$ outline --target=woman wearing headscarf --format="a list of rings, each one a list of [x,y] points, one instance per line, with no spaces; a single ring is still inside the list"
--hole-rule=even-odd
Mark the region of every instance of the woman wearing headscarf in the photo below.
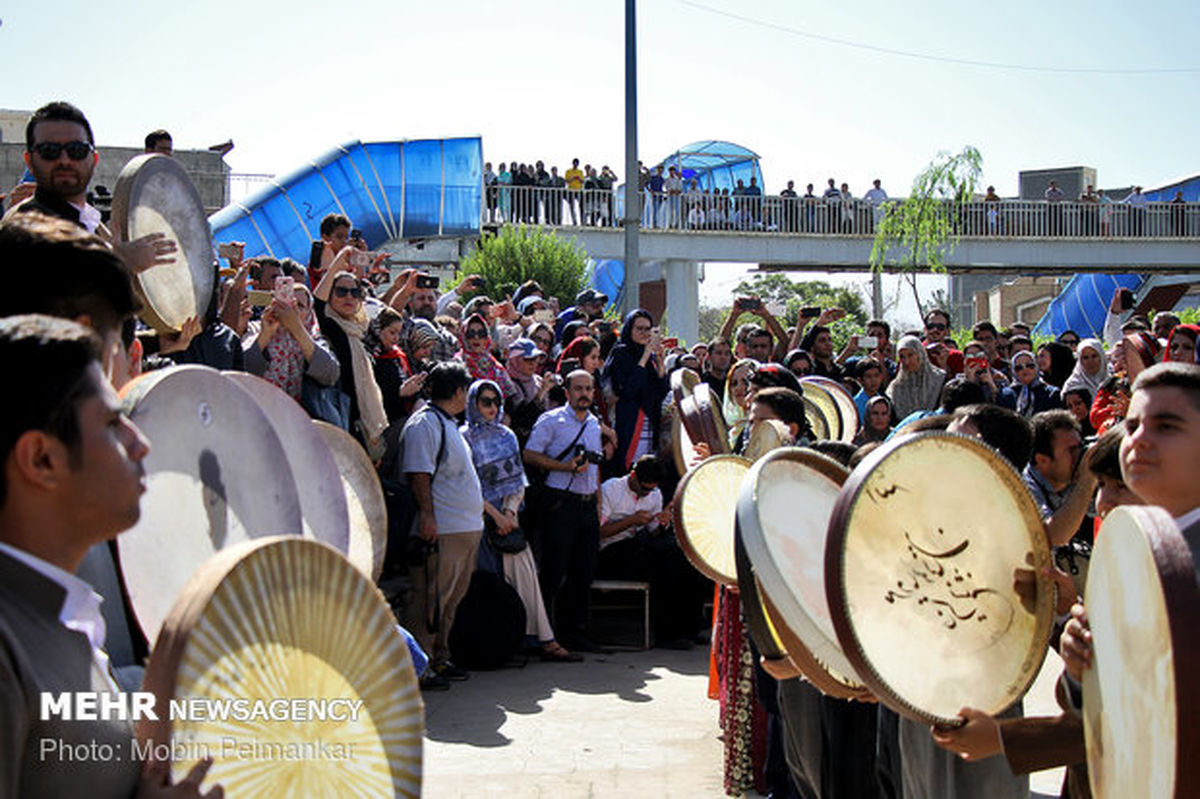
[[[654,452],[659,423],[659,409],[669,386],[664,370],[661,336],[655,327],[653,317],[644,309],[637,309],[626,316],[622,329],[619,343],[614,347],[604,368],[604,377],[615,395],[614,422],[618,440],[617,456],[626,473],[635,461],[641,455]]]
[[[500,385],[506,397],[514,396],[517,390],[505,367],[490,353],[491,339],[487,322],[480,314],[470,315],[462,324],[460,332],[461,349],[457,357],[464,361],[472,377],[478,380],[491,380]]]
[[[499,385],[492,380],[476,380],[469,388],[465,412],[467,421],[460,429],[468,444],[483,494],[485,515],[494,523],[498,535],[505,536],[518,528],[517,518],[528,482],[525,475],[520,448],[514,433],[502,424],[503,396]],[[526,609],[526,636],[530,643],[538,647],[543,659],[570,662],[582,661],[581,655],[571,653],[557,643],[547,615],[537,576],[537,569],[530,546],[526,546],[518,552],[497,552],[505,578],[516,590]]]
[[[897,344],[897,352],[900,364],[896,378],[887,386],[886,395],[892,403],[896,417],[902,419],[917,410],[934,410],[939,406],[941,393],[945,380],[945,372],[929,363],[925,349],[917,336],[903,336]]]
[[[1047,384],[1041,380],[1034,354],[1026,350],[1021,350],[1014,355],[1011,360],[1013,379],[1012,389],[1017,396],[1016,413],[1027,418],[1046,410],[1062,408],[1063,404],[1058,388]]]
[[[319,325],[340,363],[342,389],[350,398],[350,429],[360,438],[372,460],[378,460],[384,452],[383,433],[389,423],[379,387],[375,380],[372,359],[363,341],[369,323],[363,305],[366,290],[361,282],[350,270],[348,259],[338,258],[325,273],[314,292],[314,307]]]
[[[385,409],[390,424],[402,423],[412,411],[413,404],[424,384],[425,372],[413,373],[406,355],[399,345],[404,320],[400,314],[390,307],[384,307],[369,325],[364,342],[374,361],[374,375],[382,395]]]
[[[1165,352],[1164,361],[1169,361],[1189,363],[1197,363],[1196,356],[1197,345],[1200,340],[1200,326],[1193,324],[1179,324],[1174,327],[1168,337],[1168,345]]]
[[[1063,385],[1072,373],[1076,363],[1076,357],[1068,345],[1055,341],[1042,344],[1037,350],[1037,359],[1042,380],[1049,385],[1062,389]]]
[[[1076,349],[1076,364],[1061,388],[1063,394],[1076,389],[1085,389],[1093,399],[1110,374],[1107,355],[1101,342],[1094,338],[1081,339]]]
[[[410,319],[408,332],[402,343],[410,369],[414,374],[428,372],[433,365],[429,360],[437,344],[441,339],[433,323],[423,318]]]
[[[812,374],[813,368],[812,356],[806,350],[800,349],[793,349],[786,354],[783,364],[795,374],[799,377],[806,376]]]
[[[861,446],[868,443],[885,441],[892,431],[894,422],[891,402],[883,395],[875,395],[866,400],[866,411],[864,423],[853,440],[854,446]]]
[[[318,329],[312,307],[313,303],[312,295],[306,285],[294,284],[294,304],[286,305],[276,299],[264,310],[257,335],[250,346],[245,349],[245,365],[248,372],[263,378],[300,401],[303,377],[307,376],[322,386],[332,386],[337,382],[340,374],[339,364]]]

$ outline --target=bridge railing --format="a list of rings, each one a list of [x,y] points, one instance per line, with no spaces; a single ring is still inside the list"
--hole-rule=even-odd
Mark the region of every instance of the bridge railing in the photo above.
[[[1050,202],[1043,200],[1000,200],[942,204],[941,211],[956,234],[973,237],[1026,238],[1177,238],[1200,237],[1200,203]],[[894,199],[876,203],[860,198],[816,198],[688,193],[640,194],[641,220],[643,229],[725,231],[852,236],[872,236],[879,221],[899,204]],[[551,226],[604,228],[620,227],[623,210],[623,190],[500,185],[486,186],[482,210],[483,224],[521,223]]]

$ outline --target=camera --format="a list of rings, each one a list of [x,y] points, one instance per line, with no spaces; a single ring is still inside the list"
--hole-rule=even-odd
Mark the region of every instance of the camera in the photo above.
[[[422,273],[416,276],[416,288],[421,289],[437,289],[440,284],[440,280],[439,276]]]
[[[577,444],[574,449],[573,457],[577,459],[582,456],[587,463],[598,465],[603,462],[603,456],[599,453],[591,452],[587,450],[583,444]]]

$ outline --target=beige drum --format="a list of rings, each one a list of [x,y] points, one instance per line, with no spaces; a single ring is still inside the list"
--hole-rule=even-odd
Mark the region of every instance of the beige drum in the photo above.
[[[348,559],[373,581],[377,581],[382,571],[387,545],[387,516],[385,500],[377,473],[362,446],[344,430],[320,420],[313,420],[311,424],[321,436],[331,452],[340,475],[340,484],[344,495],[349,517]]]
[[[1200,794],[1200,736],[1194,715],[1200,706],[1200,687],[1195,679],[1200,662],[1200,600],[1192,551],[1170,515],[1159,507],[1123,506],[1111,511],[1100,530],[1091,559],[1085,600],[1092,634],[1093,666],[1083,673],[1084,728],[1091,788],[1096,799],[1123,799],[1127,797],[1192,797]]]
[[[845,443],[852,443],[860,426],[859,422],[858,409],[850,392],[840,383],[829,378],[815,375],[805,377],[800,380],[803,389],[809,384],[814,384],[822,387],[832,396],[839,410],[840,424],[840,440]]]
[[[747,459],[732,455],[721,455],[708,458],[684,476],[676,489],[673,505],[673,521],[680,547],[691,563],[708,578],[725,585],[736,585],[737,579],[734,538],[735,506],[742,479],[748,471],[750,463]]]
[[[788,652],[817,687],[842,698],[860,693],[864,687],[837,642],[825,592],[825,539],[830,519],[847,471],[838,463],[812,450],[791,447],[775,450],[754,464],[743,481],[737,507],[739,527],[751,564],[773,608],[800,645],[799,649],[783,638]]]
[[[995,716],[1022,696],[1040,670],[1053,620],[1055,598],[1052,581],[1043,572],[1051,561],[1040,515],[1020,476],[1002,456],[975,438],[933,432],[900,437],[872,452],[850,475],[838,498],[827,536],[825,585],[832,619],[839,643],[857,674],[883,703],[914,720],[941,725],[957,725],[959,708],[969,705]],[[1013,588],[1016,569],[1032,569],[1036,577],[1036,600],[1029,609]]]
[[[838,441],[842,440],[842,432],[843,424],[839,406],[830,390],[820,383],[809,382],[802,385],[803,397],[814,404],[820,411],[825,422],[826,434],[818,437]]]
[[[144,689],[154,693],[158,720],[138,724],[140,743],[170,750],[172,776],[177,782],[206,754],[214,759],[203,788],[221,783],[227,797],[419,797],[421,792],[423,705],[409,650],[383,597],[365,576],[332,547],[296,536],[246,542],[216,555],[203,564],[170,610],[148,664]],[[170,717],[170,702],[180,707],[210,712],[207,716]]]
[[[174,263],[152,267],[135,277],[134,286],[143,301],[142,317],[159,332],[178,331],[186,319],[195,316],[204,317],[213,294],[216,271],[210,229],[199,194],[186,172],[176,159],[159,154],[143,154],[129,161],[118,176],[112,200],[112,223],[117,241],[132,241],[149,234],[162,233],[177,246]]]

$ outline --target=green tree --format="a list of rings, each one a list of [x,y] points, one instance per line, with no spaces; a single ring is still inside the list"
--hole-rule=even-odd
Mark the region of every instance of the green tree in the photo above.
[[[882,271],[885,267],[898,268],[909,285],[918,308],[924,313],[928,305],[922,302],[917,286],[917,275],[924,273],[945,273],[945,260],[957,243],[963,204],[971,200],[982,170],[982,156],[976,148],[968,145],[955,155],[941,151],[914,180],[910,195],[902,202],[889,204],[877,228],[870,260],[873,271]]]
[[[785,328],[797,324],[800,308],[814,306],[823,308],[838,307],[846,311],[846,315],[831,325],[831,331],[838,346],[842,346],[849,335],[862,332],[869,317],[865,305],[864,299],[857,289],[851,286],[835,286],[823,281],[794,281],[784,273],[754,275],[738,283],[733,290],[733,297],[757,297],[765,303],[783,305],[784,313],[777,318]],[[719,333],[730,311],[728,308],[717,309],[702,307],[700,311],[700,332],[702,340],[708,340]],[[758,318],[743,313],[741,321],[753,321]]]
[[[571,305],[575,297],[583,287],[588,258],[574,239],[566,240],[536,227],[507,225],[501,228],[497,234],[483,236],[477,246],[462,262],[460,278],[473,274],[482,275],[486,280],[487,291],[494,297],[509,295],[523,283],[531,279],[540,283],[548,296],[558,297],[564,308]]]

